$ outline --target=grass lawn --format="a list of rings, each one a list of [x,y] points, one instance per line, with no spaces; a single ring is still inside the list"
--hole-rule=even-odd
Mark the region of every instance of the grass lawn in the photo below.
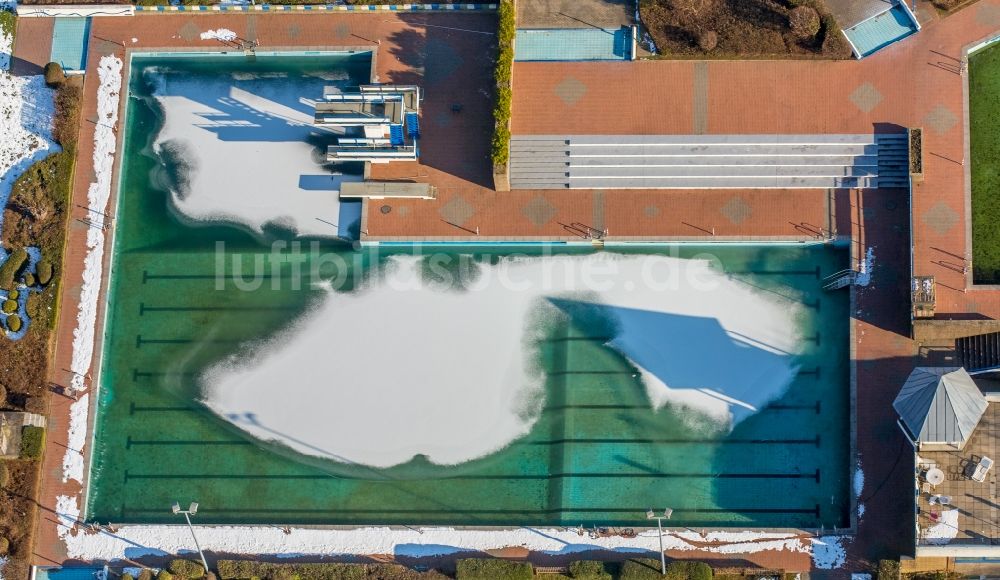
[[[973,53],[969,60],[971,177],[972,241],[972,255],[974,282],[981,284],[1000,284],[1000,167],[996,164],[1000,156],[1000,44]]]

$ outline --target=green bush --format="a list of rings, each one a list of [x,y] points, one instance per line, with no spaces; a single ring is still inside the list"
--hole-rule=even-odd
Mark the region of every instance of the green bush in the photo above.
[[[457,561],[457,571],[456,576],[457,580],[531,580],[534,574],[532,566],[524,562],[515,562],[499,559],[465,559]]]
[[[37,277],[38,283],[44,286],[49,284],[52,279],[53,273],[53,264],[47,260],[43,259],[37,264]]]
[[[16,300],[7,299],[3,303],[1,308],[4,314],[12,314],[16,312],[18,308],[18,304]]]
[[[65,81],[65,74],[60,64],[55,62],[50,62],[44,66],[44,75],[45,81],[48,86],[53,88],[57,87]]]
[[[173,580],[173,575],[165,569],[161,569],[156,576],[156,580]]]
[[[191,580],[199,579],[205,576],[205,568],[199,563],[191,560],[179,559],[173,559],[168,566],[168,570],[173,574]]]
[[[613,576],[608,570],[605,562],[591,561],[578,561],[570,564],[569,569],[570,575],[573,579],[580,580],[612,580]]]
[[[711,580],[713,576],[712,568],[707,564],[703,562],[683,560],[677,560],[669,563],[667,567],[667,576],[673,580]]]
[[[498,54],[495,72],[497,99],[494,110],[495,130],[491,145],[491,158],[495,171],[506,167],[509,160],[509,149],[510,135],[509,124],[511,117],[512,93],[512,75],[514,51],[514,39],[516,30],[514,5],[512,0],[501,0],[498,9]]]
[[[8,257],[0,267],[0,288],[12,288],[17,275],[28,260],[28,253],[22,248],[18,248],[10,253]]]
[[[900,565],[898,561],[885,559],[878,562],[875,574],[875,580],[900,580]]]
[[[6,463],[0,462],[0,488],[4,488],[9,484],[10,480],[10,472],[8,467]]]
[[[24,284],[29,287],[34,287],[37,283],[35,275],[30,272],[26,272],[24,276]]]
[[[20,457],[24,459],[37,459],[41,457],[45,441],[45,432],[44,428],[30,425],[24,427],[22,431],[22,435],[20,453]]]
[[[11,314],[7,319],[7,323],[8,329],[12,332],[19,332],[21,329],[23,324],[19,316],[15,314]]]
[[[131,574],[126,572],[125,574],[124,572],[120,578],[122,580],[134,580],[134,578]]]
[[[647,559],[631,559],[624,562],[619,575],[620,580],[654,580],[662,580],[661,567],[661,563],[659,560]]]
[[[16,17],[14,13],[10,11],[0,9],[0,33],[12,37],[15,35],[16,21]]]
[[[8,294],[8,298],[11,300],[16,300],[20,297],[20,293],[19,291],[15,289],[16,290],[11,290]]]
[[[140,572],[137,580],[153,580],[153,574],[151,569],[147,568],[143,568]]]
[[[10,550],[10,542],[8,538],[4,537],[0,537],[0,556],[4,556],[8,554]]]

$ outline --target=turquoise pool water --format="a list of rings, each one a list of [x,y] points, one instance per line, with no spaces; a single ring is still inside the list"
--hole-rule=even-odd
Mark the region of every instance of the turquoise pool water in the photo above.
[[[272,281],[290,275],[289,263],[271,250],[271,242],[290,238],[279,229],[260,237],[223,224],[187,224],[173,213],[160,174],[164,166],[146,147],[159,128],[159,111],[145,99],[129,99],[118,212],[87,518],[115,522],[173,522],[168,506],[174,501],[198,501],[201,523],[531,525],[644,525],[644,511],[654,505],[674,508],[673,524],[682,526],[843,527],[849,522],[849,467],[848,295],[822,291],[822,279],[846,266],[846,249],[827,246],[656,246],[615,249],[621,253],[689,258],[710,252],[727,275],[747,286],[798,304],[803,314],[795,321],[804,340],[795,359],[798,372],[785,392],[728,431],[712,428],[686,408],[670,406],[655,411],[634,366],[607,345],[607,338],[584,319],[567,318],[543,329],[538,356],[545,374],[543,411],[528,433],[500,451],[458,465],[438,466],[419,456],[401,465],[383,469],[306,457],[247,436],[197,402],[201,371],[238,352],[247,342],[277,335],[326,296],[326,291],[308,285],[264,284],[253,290],[217,289],[218,242],[225,242],[224,262],[236,254],[247,264],[260,260]],[[406,246],[358,249],[319,240],[321,252],[342,256],[342,266],[320,265],[320,275],[343,280],[342,292],[350,292],[375,267],[397,255],[435,252],[493,265],[508,255],[585,254],[594,250],[561,246]],[[282,70],[285,84],[333,69],[363,76],[367,63],[327,56],[238,63],[242,71]],[[192,74],[222,74],[197,61],[189,59]],[[134,72],[129,87],[135,96],[149,90]],[[331,382],[324,388],[356,388]],[[372,364],[390,364],[373,354]],[[176,59],[169,66],[189,66]]]

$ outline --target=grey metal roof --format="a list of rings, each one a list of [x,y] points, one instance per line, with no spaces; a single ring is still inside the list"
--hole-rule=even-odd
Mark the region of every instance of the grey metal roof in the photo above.
[[[918,367],[911,373],[894,402],[893,406],[910,432],[921,443],[945,443],[961,447],[968,440],[988,406],[986,399],[963,367]]]

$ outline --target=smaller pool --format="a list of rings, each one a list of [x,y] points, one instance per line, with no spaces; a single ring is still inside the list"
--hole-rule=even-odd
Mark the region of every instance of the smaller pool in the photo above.
[[[852,44],[860,58],[867,56],[918,31],[919,27],[903,4],[896,4],[889,10],[845,30],[845,34]]]
[[[87,41],[89,37],[90,19],[81,17],[79,18],[56,18],[54,24],[50,57],[50,61],[59,63],[65,71],[82,71],[86,68]]]
[[[634,52],[632,33],[632,28],[623,27],[619,29],[518,29],[516,34],[515,51],[515,61],[582,61],[605,60],[630,60]]]

